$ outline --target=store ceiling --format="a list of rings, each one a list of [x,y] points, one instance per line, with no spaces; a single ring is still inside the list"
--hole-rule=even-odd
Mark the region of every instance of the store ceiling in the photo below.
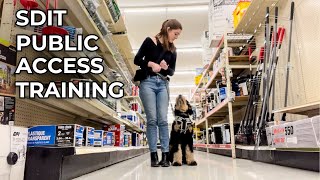
[[[191,87],[195,87],[194,83],[195,69],[201,67],[202,67],[202,58],[201,43],[201,38],[204,31],[208,29],[208,9],[207,11],[208,0],[159,0],[155,1],[147,0],[134,1],[130,0],[117,0],[124,16],[126,25],[128,30],[129,39],[134,50],[138,50],[141,44],[146,37],[156,35],[159,31],[163,22],[167,19],[172,18],[179,20],[183,26],[183,31],[180,37],[175,43],[179,51],[178,52],[178,56],[176,68],[176,73],[174,77],[172,77],[170,84],[171,102],[174,104],[175,99],[178,94],[189,95]],[[173,117],[169,117],[169,120],[172,121]],[[172,116],[171,111],[168,116]],[[193,50],[189,51],[191,47]]]

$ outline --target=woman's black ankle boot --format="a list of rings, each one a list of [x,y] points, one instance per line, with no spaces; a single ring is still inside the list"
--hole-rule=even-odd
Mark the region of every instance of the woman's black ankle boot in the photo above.
[[[151,167],[159,167],[158,156],[157,152],[151,152]]]
[[[170,165],[169,158],[169,154],[167,151],[166,153],[162,153],[162,159],[160,163],[158,164],[161,165],[163,167],[169,167]]]

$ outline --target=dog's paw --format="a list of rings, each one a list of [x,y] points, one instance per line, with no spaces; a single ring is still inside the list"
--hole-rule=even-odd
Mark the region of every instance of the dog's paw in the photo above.
[[[188,165],[191,166],[197,166],[197,162],[195,161],[190,162]]]
[[[182,166],[182,164],[177,162],[175,162],[171,165],[174,166]]]

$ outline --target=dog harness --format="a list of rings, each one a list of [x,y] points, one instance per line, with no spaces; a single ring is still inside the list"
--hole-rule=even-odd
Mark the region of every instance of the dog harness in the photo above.
[[[176,123],[179,125],[180,125],[180,132],[185,134],[186,133],[188,129],[188,125],[192,125],[192,120],[189,118],[185,118],[178,116],[177,115],[174,121]]]

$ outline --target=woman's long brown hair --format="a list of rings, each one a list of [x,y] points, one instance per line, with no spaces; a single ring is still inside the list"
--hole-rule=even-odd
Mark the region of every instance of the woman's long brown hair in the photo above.
[[[162,38],[163,40],[163,46],[165,50],[173,52],[177,49],[176,48],[173,43],[170,43],[168,37],[168,28],[172,30],[174,29],[178,29],[182,30],[182,26],[180,22],[175,19],[169,19],[164,22],[163,21],[162,27],[160,31],[156,36],[158,39]]]
[[[188,109],[188,105],[185,97],[181,95],[179,95],[176,99],[175,109],[180,111],[182,112],[186,112]]]

